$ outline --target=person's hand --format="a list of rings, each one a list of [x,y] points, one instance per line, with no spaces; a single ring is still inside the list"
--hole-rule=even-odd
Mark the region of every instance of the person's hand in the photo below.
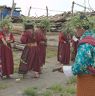
[[[3,44],[7,46],[7,43],[3,37],[2,40]]]
[[[64,67],[58,67],[56,68],[55,68],[51,71],[53,72],[57,71],[63,73],[64,73],[63,68]]]
[[[12,40],[8,40],[7,43],[10,44],[8,43],[13,43],[15,41]]]
[[[95,74],[95,68],[91,66],[88,66],[87,69],[93,74]]]

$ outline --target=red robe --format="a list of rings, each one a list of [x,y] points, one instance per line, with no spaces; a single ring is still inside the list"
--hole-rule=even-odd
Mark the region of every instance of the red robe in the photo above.
[[[38,48],[37,43],[35,38],[35,34],[32,33],[34,32],[24,32],[21,37],[21,41],[24,45],[25,43],[26,45],[22,53],[21,60],[23,60],[24,62],[21,61],[20,63],[19,70],[20,75],[21,74],[25,74],[30,70],[37,71],[35,72],[40,72],[39,55],[38,57]]]
[[[62,32],[60,33],[59,34],[59,39],[58,52],[57,57],[58,61],[62,64],[69,64],[70,58],[70,43],[66,35],[65,36]]]
[[[41,29],[37,28],[39,29],[36,29],[35,33],[37,34],[36,37],[39,50],[39,58],[40,64],[42,67],[45,63],[46,53],[46,37],[44,33]]]
[[[80,40],[76,41],[74,41],[73,39],[71,40],[72,44],[73,52],[72,50],[71,60],[74,61],[77,53],[77,49],[79,41]]]
[[[65,39],[63,35],[64,34],[60,32],[58,38],[59,39],[58,46],[58,51],[57,55],[57,59],[60,63],[61,51],[61,49],[60,51],[62,44],[63,46],[63,43]]]
[[[14,41],[14,36],[11,34],[13,33],[5,34],[2,32],[0,34],[0,44],[1,54],[0,52],[1,58],[2,71],[2,75],[5,76],[5,75],[10,76],[8,75],[13,74],[14,68],[13,57],[11,45],[10,43],[7,43],[7,46],[3,44],[2,40],[1,40],[3,37],[6,42],[7,40],[10,41],[10,39],[13,43]]]

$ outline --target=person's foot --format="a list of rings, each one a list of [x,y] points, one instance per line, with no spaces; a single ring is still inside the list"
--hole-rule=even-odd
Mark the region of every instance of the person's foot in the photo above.
[[[8,75],[7,74],[6,79],[12,79],[12,77]]]
[[[34,78],[39,78],[40,76],[38,72],[35,72],[34,74]]]

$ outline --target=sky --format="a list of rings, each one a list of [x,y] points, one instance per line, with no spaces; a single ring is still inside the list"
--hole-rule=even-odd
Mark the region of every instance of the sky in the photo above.
[[[85,6],[85,5],[90,8],[91,5],[92,8],[95,9],[95,2],[94,4],[95,0],[14,0],[16,4],[16,7],[20,7],[22,11],[21,10],[21,14],[22,14],[26,16],[28,15],[28,11],[30,6],[31,6],[31,9],[30,16],[35,16],[37,17],[42,15],[46,15],[46,10],[39,10],[42,9],[46,9],[46,7],[47,5],[49,10],[54,10],[52,11],[47,12],[50,14],[48,15],[53,15],[69,11],[71,11],[72,1],[75,1],[75,3],[80,4]],[[6,5],[10,7],[12,6],[12,0],[0,0],[0,5]],[[81,11],[85,10],[83,8],[76,5],[74,7],[74,11]],[[41,9],[36,9],[36,8],[40,8]],[[90,6],[88,5],[90,4]]]

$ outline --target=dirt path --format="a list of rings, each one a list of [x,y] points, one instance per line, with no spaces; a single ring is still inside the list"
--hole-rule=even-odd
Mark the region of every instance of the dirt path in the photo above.
[[[19,81],[21,82],[16,82],[16,78],[18,77],[18,74],[14,74],[14,79],[8,80],[6,80],[0,81],[0,83],[3,83],[8,84],[8,88],[1,90],[0,91],[0,96],[22,96],[23,90],[30,87],[36,87],[41,90],[43,90],[49,87],[54,84],[58,84],[62,83],[64,86],[64,84],[66,81],[66,77],[64,76],[65,75],[58,72],[52,72],[52,70],[56,65],[57,64],[56,57],[52,57],[54,58],[47,59],[46,62],[47,62],[45,66],[43,68],[43,75],[42,73],[39,79],[35,78],[33,78],[31,77],[31,73],[28,74],[26,78],[26,79]]]

